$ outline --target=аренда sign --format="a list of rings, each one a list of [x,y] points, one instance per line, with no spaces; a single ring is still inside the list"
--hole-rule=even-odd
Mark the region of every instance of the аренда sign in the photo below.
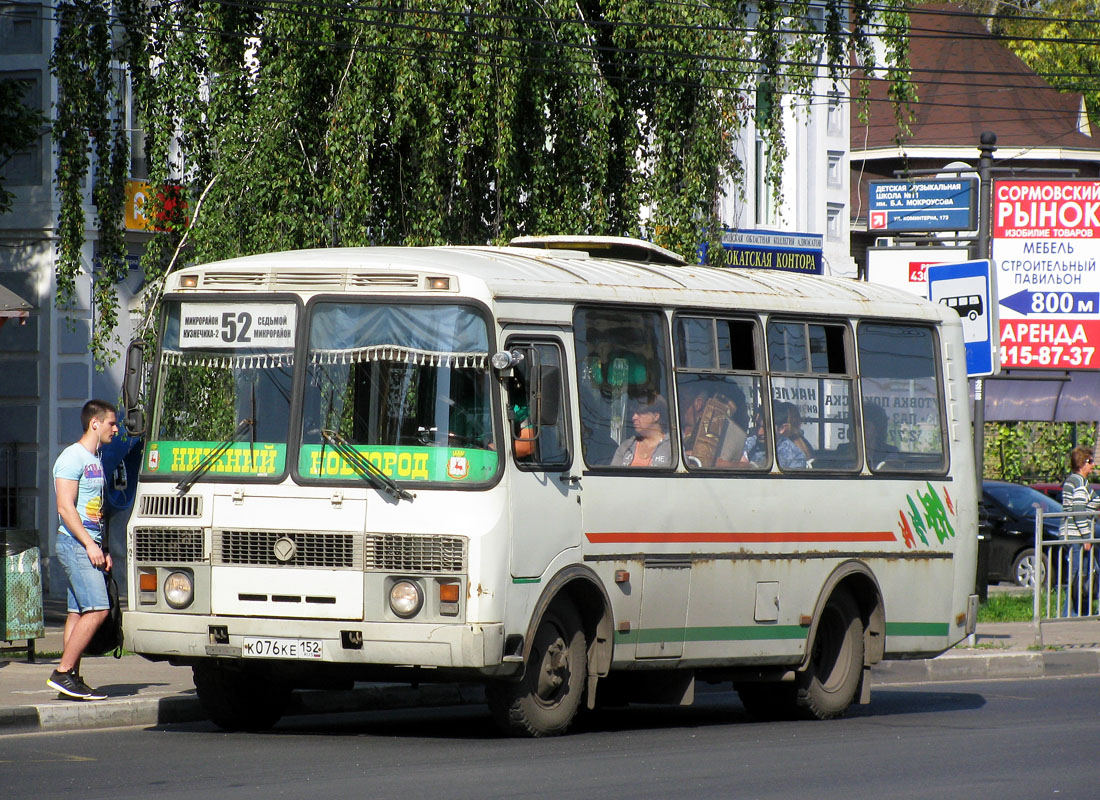
[[[997,265],[1000,300],[1000,351],[1002,367],[1069,369],[1100,368],[1100,180],[999,180],[994,182],[991,208],[993,258]]]

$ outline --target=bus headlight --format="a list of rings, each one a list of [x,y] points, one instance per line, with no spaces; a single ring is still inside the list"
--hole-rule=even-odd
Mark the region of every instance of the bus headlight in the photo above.
[[[423,598],[421,590],[415,582],[407,580],[399,580],[392,585],[389,592],[389,602],[391,610],[398,616],[404,618],[410,618],[418,613],[423,603]]]
[[[180,571],[174,571],[167,576],[164,582],[164,597],[169,606],[176,609],[186,608],[194,601],[194,589],[192,576],[188,573]]]

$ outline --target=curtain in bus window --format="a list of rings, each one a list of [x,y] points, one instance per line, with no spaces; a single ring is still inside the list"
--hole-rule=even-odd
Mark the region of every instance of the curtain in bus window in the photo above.
[[[331,440],[341,441],[395,479],[459,482],[489,480],[498,467],[491,401],[488,334],[484,318],[472,307],[437,304],[318,303],[311,316],[300,469],[303,476],[356,481],[356,472],[330,449]]]
[[[637,467],[644,459],[632,457],[639,443],[644,451],[654,446],[653,440],[643,442],[642,438],[655,437],[659,428],[665,438],[655,448],[649,467],[669,467],[675,464],[671,448],[667,376],[668,358],[664,335],[663,317],[659,312],[637,309],[579,308],[574,317],[583,456],[589,466],[630,466],[622,462],[628,459]],[[634,413],[645,404],[646,418],[655,418],[648,431],[639,430]],[[656,408],[664,408],[664,414],[649,414]]]
[[[913,325],[873,323],[863,323],[858,330],[864,445],[871,470],[886,471],[940,472],[946,467],[941,396],[938,379],[935,340],[931,329]]]

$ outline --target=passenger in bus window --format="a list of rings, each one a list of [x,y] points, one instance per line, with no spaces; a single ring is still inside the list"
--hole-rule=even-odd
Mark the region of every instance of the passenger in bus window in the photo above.
[[[777,460],[782,469],[804,469],[810,467],[810,460],[814,451],[801,433],[801,417],[796,406],[786,402],[775,402],[773,406],[774,422],[776,434]],[[755,466],[761,466],[766,462],[767,456],[765,429],[762,415],[758,413],[756,420],[756,432],[745,440],[745,459]]]
[[[726,401],[728,421],[723,432],[715,465],[721,468],[733,468],[747,465],[747,459],[743,459],[748,426],[748,409],[744,394],[739,386],[731,382],[724,385],[721,395]]]
[[[791,403],[780,402],[773,405],[773,410],[776,432],[777,457],[780,467],[786,469],[801,469],[809,467],[815,452],[802,432],[802,418],[797,406]]]
[[[747,437],[745,442],[742,463],[747,463],[755,467],[762,467],[767,463],[768,455],[767,441],[765,420],[763,412],[758,410],[754,417],[753,428],[753,433]]]
[[[668,433],[668,402],[658,393],[649,397],[636,398],[631,405],[631,419],[635,434],[623,442],[616,451],[611,462],[611,466],[657,467],[666,467],[672,464],[671,446]]]
[[[887,442],[888,428],[887,414],[883,408],[873,403],[863,402],[862,409],[866,444],[867,460],[872,469],[881,469],[889,459],[893,459],[899,457],[899,449]]]
[[[705,384],[694,382],[680,385],[680,405],[681,409],[680,422],[680,434],[685,452],[691,453],[703,413],[708,401],[708,390]]]

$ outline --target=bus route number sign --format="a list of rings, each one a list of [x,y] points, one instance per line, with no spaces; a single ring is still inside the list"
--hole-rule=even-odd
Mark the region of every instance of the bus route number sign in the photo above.
[[[224,349],[233,348],[280,349],[294,348],[297,307],[292,303],[180,303],[180,348]]]

